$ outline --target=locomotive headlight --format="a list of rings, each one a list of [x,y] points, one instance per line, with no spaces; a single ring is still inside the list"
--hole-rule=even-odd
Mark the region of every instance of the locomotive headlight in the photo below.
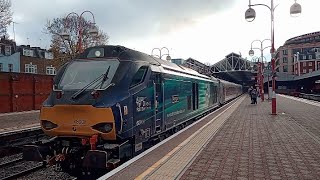
[[[54,128],[58,127],[58,125],[46,120],[41,120],[41,124],[44,129],[46,130],[50,130]]]
[[[111,131],[113,128],[113,123],[100,123],[95,125],[92,127],[92,128],[99,131],[103,133],[107,133]]]

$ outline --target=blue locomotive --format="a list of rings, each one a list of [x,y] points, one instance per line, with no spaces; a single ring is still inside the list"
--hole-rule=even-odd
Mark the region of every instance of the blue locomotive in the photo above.
[[[54,81],[53,91],[43,104],[40,115],[41,126],[45,134],[54,137],[50,141],[24,146],[24,159],[34,161],[44,161],[55,164],[63,170],[69,172],[80,168],[111,169],[117,166],[122,162],[140,153],[157,141],[161,140],[187,125],[193,120],[205,113],[238,96],[242,93],[242,86],[203,75],[188,68],[177,65],[122,46],[97,46],[85,50],[80,56],[64,65],[57,74]]]

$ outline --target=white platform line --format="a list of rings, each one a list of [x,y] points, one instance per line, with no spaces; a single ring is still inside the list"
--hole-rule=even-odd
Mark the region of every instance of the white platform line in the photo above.
[[[279,96],[290,99],[305,103],[307,104],[316,106],[320,107],[320,102],[317,102],[306,99],[294,97],[280,94],[276,94]]]
[[[11,134],[17,133],[18,132],[29,131],[41,129],[41,126],[39,125],[35,126],[25,128],[17,129],[16,129],[9,131],[5,131],[0,133],[1,136],[5,136]]]
[[[39,110],[30,110],[32,111],[27,111],[17,112],[3,113],[0,114],[0,117],[3,116],[20,115],[23,114],[38,113],[41,111]]]
[[[100,177],[98,180],[104,180],[108,178],[109,178],[117,173],[128,166],[141,158],[151,152],[155,149],[172,139],[195,125],[205,119],[212,114],[217,112],[217,111],[221,109],[219,107],[218,109],[207,115],[195,122],[183,129],[179,131],[171,136],[160,142],[154,146],[147,150],[130,160],[122,164],[122,165],[106,174]],[[238,101],[242,98],[236,99],[228,103],[229,105],[231,102],[235,102],[227,108],[228,109],[238,102]],[[225,110],[218,115],[216,116],[220,116]]]

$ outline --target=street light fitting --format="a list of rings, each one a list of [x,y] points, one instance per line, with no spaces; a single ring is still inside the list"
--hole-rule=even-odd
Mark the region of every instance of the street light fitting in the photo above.
[[[166,58],[167,61],[171,61],[171,59],[170,55],[167,55]]]
[[[161,48],[153,48],[151,54],[151,56],[154,56],[155,58],[155,56],[161,59],[162,59],[163,56],[167,55],[166,58],[167,61],[171,61],[171,56],[169,55],[170,53],[169,49],[167,47],[163,47]],[[153,52],[154,50],[158,50],[159,51],[159,55],[154,55]],[[165,49],[167,50],[167,53],[166,54],[162,54],[162,50]]]
[[[302,10],[301,5],[296,2],[296,0],[295,1],[295,2],[290,8],[290,13],[292,17],[297,17],[301,14]]]
[[[254,50],[252,49],[249,50],[249,55],[252,56],[254,55]]]
[[[252,22],[255,18],[256,17],[256,13],[254,9],[250,7],[246,10],[245,14],[245,18],[248,22]]]
[[[69,41],[70,39],[70,35],[65,28],[60,35],[61,36],[63,40],[65,40]]]
[[[98,28],[93,24],[91,28],[89,30],[89,34],[94,37],[98,36]]]

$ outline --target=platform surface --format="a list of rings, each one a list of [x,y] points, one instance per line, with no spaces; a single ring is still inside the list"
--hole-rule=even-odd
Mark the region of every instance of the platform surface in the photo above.
[[[39,110],[36,110],[32,111],[19,112],[9,113],[1,113],[0,116],[0,133],[17,130],[22,129],[35,127],[40,125],[39,122],[39,118],[40,112]]]
[[[302,100],[298,100],[278,94],[277,99],[277,116],[271,115],[271,101],[260,102],[256,105],[251,105],[248,96],[243,96],[229,108],[225,109],[211,118],[196,131],[176,146],[171,148],[165,155],[162,155],[164,150],[156,149],[143,157],[144,161],[137,161],[135,165],[139,169],[129,168],[125,168],[112,176],[109,179],[148,179],[238,179],[242,180],[247,179],[320,179],[320,103],[307,103]],[[148,159],[154,163],[146,163]],[[157,158],[153,157],[158,154]]]

